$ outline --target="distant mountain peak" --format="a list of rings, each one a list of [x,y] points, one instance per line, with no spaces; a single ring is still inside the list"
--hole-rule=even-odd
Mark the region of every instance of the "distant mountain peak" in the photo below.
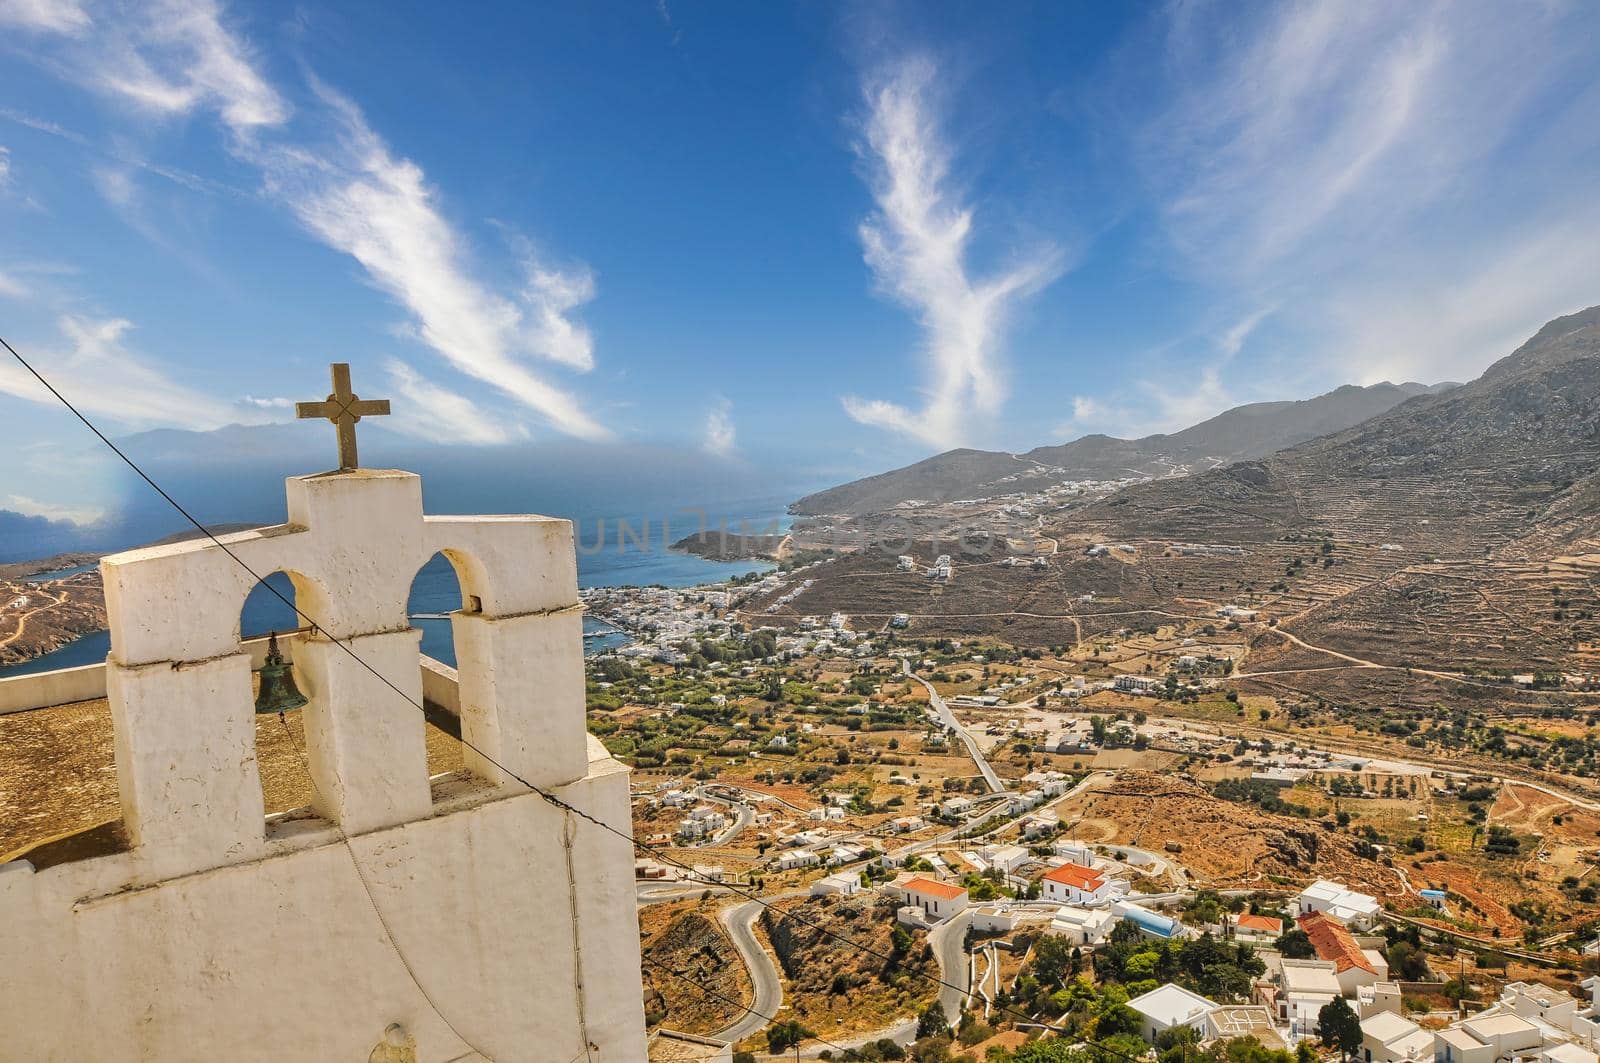
[[[1119,479],[1132,475],[1170,475],[1175,467],[1199,470],[1267,455],[1320,436],[1347,429],[1413,398],[1455,386],[1384,382],[1368,386],[1348,384],[1309,399],[1262,402],[1236,407],[1181,431],[1128,440],[1095,432],[1064,444],[1042,446],[1018,455],[963,448],[944,452],[910,465],[800,498],[791,508],[799,514],[855,514],[882,511],[909,500],[939,501],[1035,489],[1067,479]]]

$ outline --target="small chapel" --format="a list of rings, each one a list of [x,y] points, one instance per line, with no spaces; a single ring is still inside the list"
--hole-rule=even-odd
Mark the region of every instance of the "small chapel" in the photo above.
[[[347,366],[337,365],[328,399],[300,405],[300,416],[326,418],[338,427],[339,469],[287,478],[285,524],[129,551],[101,559],[111,650],[102,664],[0,680],[0,713],[38,713],[110,728],[100,756],[64,757],[22,785],[60,788],[0,854],[0,1059],[198,1061],[636,1063],[646,1058],[627,770],[587,733],[581,620],[573,529],[569,521],[534,515],[426,516],[417,474],[358,465],[355,424],[389,407],[353,394]],[[461,585],[460,607],[449,615],[456,666],[424,656],[406,604],[414,575],[442,553]],[[241,639],[241,605],[264,576],[287,575],[299,623],[269,639]],[[277,781],[280,758],[301,772],[293,786]],[[97,793],[104,805],[94,816],[77,810]]]

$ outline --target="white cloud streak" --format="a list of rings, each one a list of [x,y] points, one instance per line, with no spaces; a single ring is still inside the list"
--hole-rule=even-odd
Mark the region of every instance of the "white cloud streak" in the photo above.
[[[1365,0],[1301,0],[1259,8],[1219,5],[1167,9],[1159,33],[1136,58],[1123,53],[1119,65],[1156,84],[1156,109],[1139,123],[1132,148],[1181,272],[1214,291],[1218,306],[1271,305],[1275,338],[1295,353],[1251,364],[1253,387],[1278,374],[1297,385],[1470,377],[1552,316],[1600,301],[1592,230],[1593,168],[1600,156],[1600,69],[1592,60],[1600,10],[1588,4],[1503,5],[1490,0],[1390,4]],[[1219,344],[1225,368],[1240,348],[1225,337]]]
[[[222,427],[228,420],[216,412],[227,408],[210,397],[177,382],[166,370],[127,346],[122,340],[133,327],[126,319],[101,319],[68,315],[57,322],[64,345],[34,352],[30,361],[76,405],[90,414],[107,416],[125,427],[140,428],[173,423],[203,429]],[[25,400],[52,406],[58,401],[21,367],[9,361],[0,364],[0,391]]]
[[[137,6],[135,15],[113,26],[96,53],[97,62],[86,70],[93,86],[157,115],[190,114],[202,108],[214,108],[232,132],[245,137],[260,128],[282,125],[291,113],[289,105],[256,69],[254,58],[240,39],[223,25],[220,7],[211,0],[158,0]]]
[[[539,414],[564,433],[586,439],[604,439],[611,433],[585,412],[575,397],[532,372],[524,362],[531,355],[583,370],[593,365],[592,338],[567,315],[594,294],[594,281],[586,271],[561,272],[525,256],[525,284],[516,297],[504,297],[477,282],[467,271],[459,238],[437,209],[434,193],[418,165],[393,155],[351,102],[323,87],[320,94],[338,120],[335,146],[314,155],[299,149],[272,149],[253,154],[266,173],[268,190],[289,208],[307,230],[334,249],[349,254],[363,266],[374,283],[412,313],[416,338],[435,350],[457,370],[493,386]]]
[[[737,449],[736,428],[732,416],[732,402],[724,397],[718,399],[706,416],[702,446],[707,453],[723,458],[733,457]]]
[[[28,31],[58,34],[76,34],[88,29],[91,21],[87,12],[74,0],[0,0],[0,26],[9,26]]]
[[[528,437],[525,429],[488,414],[467,398],[422,377],[410,366],[396,359],[385,364],[390,383],[401,398],[400,407],[394,411],[398,415],[388,427],[433,442],[448,444],[488,445],[500,444]]]
[[[294,401],[286,397],[260,397],[249,395],[245,395],[238,400],[240,405],[250,409],[266,411],[293,409]]]
[[[537,358],[581,372],[594,367],[594,339],[573,313],[595,296],[595,277],[587,268],[558,269],[520,241],[522,278],[508,295],[474,277],[463,239],[439,211],[436,193],[418,164],[395,154],[350,100],[312,80],[318,107],[296,125],[313,124],[331,130],[326,143],[311,144],[289,135],[290,105],[259,71],[247,45],[226,26],[215,0],[160,0],[105,25],[94,24],[66,45],[67,66],[80,80],[143,112],[170,116],[213,111],[230,132],[229,151],[261,170],[267,191],[317,240],[359,262],[372,282],[411,314],[410,334],[459,371],[501,391],[566,434],[595,441],[611,435],[574,396],[533,371],[527,362]],[[112,204],[127,209],[136,197],[126,173],[104,168],[97,176],[100,189]]]
[[[914,312],[924,331],[927,374],[922,408],[914,410],[893,401],[844,397],[845,410],[858,422],[897,431],[938,447],[957,446],[970,431],[971,415],[994,415],[1004,403],[1006,389],[998,363],[1006,322],[1018,303],[1060,275],[1061,255],[1053,246],[1040,249],[992,277],[974,279],[967,262],[973,230],[973,212],[951,190],[951,158],[936,116],[932,98],[937,70],[927,58],[913,58],[884,67],[865,84],[867,108],[863,153],[869,168],[869,184],[878,209],[859,228],[866,259],[883,291]]]

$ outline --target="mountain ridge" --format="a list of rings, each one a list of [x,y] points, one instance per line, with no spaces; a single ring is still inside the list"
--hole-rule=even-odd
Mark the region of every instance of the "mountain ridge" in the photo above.
[[[1382,383],[1365,386],[1345,385],[1309,399],[1268,401],[1234,407],[1178,432],[1154,434],[1133,440],[1095,433],[1063,444],[1039,446],[1021,455],[959,447],[913,464],[810,494],[793,503],[790,511],[798,515],[859,514],[885,510],[913,500],[940,502],[987,493],[987,487],[1003,493],[1032,490],[1070,479],[1120,479],[1131,476],[1171,476],[1265,456],[1298,443],[1350,427],[1411,400],[1450,391],[1456,384]]]

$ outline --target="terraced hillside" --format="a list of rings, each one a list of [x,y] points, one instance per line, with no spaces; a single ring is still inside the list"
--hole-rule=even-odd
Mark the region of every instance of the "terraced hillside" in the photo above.
[[[1465,680],[1482,671],[1538,673],[1600,669],[1600,312],[1600,306],[1553,322],[1473,383],[1443,393],[1418,396],[1358,426],[1255,460],[1186,477],[1148,482],[1044,521],[1040,532],[1059,547],[1043,569],[1001,566],[994,556],[957,558],[956,579],[947,587],[913,573],[895,573],[885,551],[865,550],[833,567],[776,616],[845,612],[869,622],[906,612],[912,634],[995,634],[1020,645],[1073,644],[1109,628],[1212,615],[1219,606],[1243,602],[1259,610],[1260,630],[1251,669],[1260,672],[1309,653],[1289,638],[1353,659],[1419,672],[1326,675],[1377,698],[1435,696],[1442,681],[1461,694]],[[1224,553],[1195,554],[1191,542],[1228,548]],[[1092,543],[1119,543],[1114,552],[1085,553]]]

